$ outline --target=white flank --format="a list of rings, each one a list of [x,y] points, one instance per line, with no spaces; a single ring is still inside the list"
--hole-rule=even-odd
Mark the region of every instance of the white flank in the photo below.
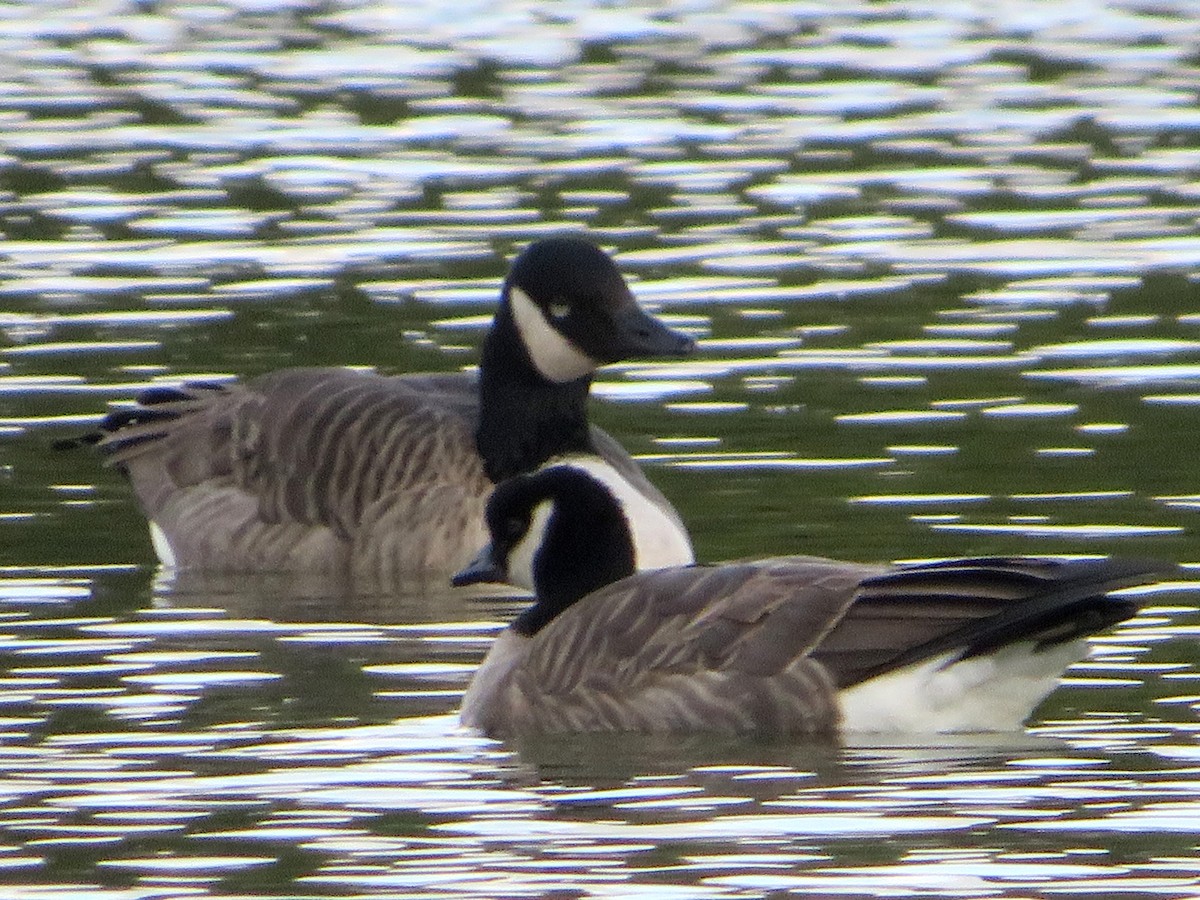
[[[155,521],[151,520],[148,524],[153,548],[162,565],[166,567],[175,567],[177,560],[164,531]]]
[[[950,653],[867,681],[839,693],[844,732],[991,732],[1019,730],[1036,705],[1056,687],[1065,668],[1086,655],[1086,644],[1079,640],[1034,653],[1031,641],[1010,645],[992,654],[980,655],[946,666]]]
[[[523,660],[528,652],[529,638],[519,635],[510,628],[506,628],[496,638],[484,659],[476,671],[464,695],[460,710],[460,722],[471,727],[483,727],[482,716],[497,704],[496,695],[504,687],[513,668]]]
[[[563,383],[577,379],[596,370],[598,363],[580,350],[550,324],[537,304],[526,294],[517,287],[511,287],[509,300],[518,332],[530,358],[537,370],[548,380],[558,383]]]
[[[691,564],[696,560],[688,533],[669,513],[637,490],[610,465],[598,456],[588,455],[568,455],[552,461],[549,465],[567,465],[584,471],[607,487],[620,506],[629,525],[635,552],[635,567],[638,571]]]

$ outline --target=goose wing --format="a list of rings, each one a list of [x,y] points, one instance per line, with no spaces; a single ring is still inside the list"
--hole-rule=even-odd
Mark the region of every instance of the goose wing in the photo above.
[[[805,733],[828,731],[836,725],[835,687],[826,672],[807,655],[843,615],[862,579],[881,571],[875,567],[806,558],[787,558],[761,563],[670,569],[637,574],[595,592],[560,615],[531,640],[527,657],[513,671],[481,727],[494,733],[533,731],[679,731]]]
[[[637,574],[595,592],[568,609],[528,641],[526,656],[513,668],[487,715],[477,717],[483,728],[497,734],[544,731],[678,731],[808,733],[831,731],[839,725],[838,691],[922,661],[948,659],[945,665],[1019,643],[1039,649],[1067,644],[1134,614],[1136,599],[1107,596],[1110,591],[1171,576],[1174,566],[1136,560],[974,559],[885,568],[806,557],[785,557],[759,563],[671,569]]]
[[[475,380],[467,375],[384,376],[342,369],[292,369],[274,373],[246,383],[195,385],[159,392],[112,424],[101,445],[128,474],[145,512],[159,529],[178,565],[227,569],[314,568],[335,571],[348,565],[369,571],[383,567],[450,569],[465,562],[486,538],[479,523],[490,482],[485,478],[472,435],[478,408]],[[401,532],[389,543],[377,534]]]
[[[1112,590],[1176,576],[1176,566],[1156,561],[1119,558],[1074,559],[1022,558],[957,559],[897,567],[863,581],[854,603],[812,653],[842,689],[925,660],[949,654],[953,661],[984,655],[1011,643],[1028,642],[1037,650],[1078,640],[1134,615],[1138,607],[1137,599],[1107,596]]]

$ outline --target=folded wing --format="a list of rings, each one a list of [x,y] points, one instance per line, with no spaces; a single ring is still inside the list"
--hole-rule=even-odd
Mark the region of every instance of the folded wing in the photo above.
[[[637,574],[596,591],[557,617],[530,641],[527,658],[514,668],[479,727],[496,734],[544,731],[702,731],[732,733],[817,733],[834,731],[840,724],[839,691],[926,661],[946,665],[1020,644],[1038,650],[1068,644],[1134,614],[1135,600],[1106,596],[1111,590],[1168,576],[1172,569],[1136,561],[1098,560],[981,559],[886,568],[805,557],[786,557],[757,563],[671,569]]]

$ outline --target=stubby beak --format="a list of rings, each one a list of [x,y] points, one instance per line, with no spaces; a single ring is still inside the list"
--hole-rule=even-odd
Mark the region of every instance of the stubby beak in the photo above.
[[[453,586],[464,586],[481,583],[505,583],[507,579],[506,574],[493,557],[492,546],[489,542],[467,566],[453,576],[451,580]]]
[[[681,332],[675,331],[641,309],[635,302],[630,302],[613,315],[614,332],[611,345],[606,348],[609,361],[642,357],[684,357],[694,352],[696,345],[691,337]]]

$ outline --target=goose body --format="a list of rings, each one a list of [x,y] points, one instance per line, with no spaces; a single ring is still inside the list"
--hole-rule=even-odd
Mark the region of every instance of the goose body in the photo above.
[[[531,569],[536,601],[500,634],[466,691],[461,721],[496,737],[539,732],[617,731],[812,734],[843,732],[925,732],[1000,731],[1018,728],[1041,699],[1055,687],[1063,670],[1086,653],[1085,637],[1136,613],[1137,602],[1108,592],[1165,577],[1172,569],[1160,564],[1118,559],[984,558],[882,566],[798,556],[713,566],[675,566],[639,571],[630,565],[632,540],[618,503],[608,503],[585,470],[546,486],[538,472],[497,488],[486,514],[492,542],[455,581],[505,580],[523,545],[534,544]],[[533,514],[527,513],[522,495],[534,495]]]
[[[133,408],[113,411],[102,426],[101,449],[129,476],[162,563],[182,569],[313,572],[368,575],[388,582],[446,576],[462,566],[486,539],[482,513],[493,483],[565,454],[592,455],[619,470],[639,494],[680,525],[677,514],[614,439],[588,423],[586,405],[593,372],[602,364],[636,356],[675,356],[689,353],[694,343],[642,312],[609,256],[586,241],[557,237],[532,244],[514,262],[502,288],[499,307],[484,344],[478,376],[468,373],[386,375],[338,368],[289,368],[240,383],[186,385],[147,391]]]

